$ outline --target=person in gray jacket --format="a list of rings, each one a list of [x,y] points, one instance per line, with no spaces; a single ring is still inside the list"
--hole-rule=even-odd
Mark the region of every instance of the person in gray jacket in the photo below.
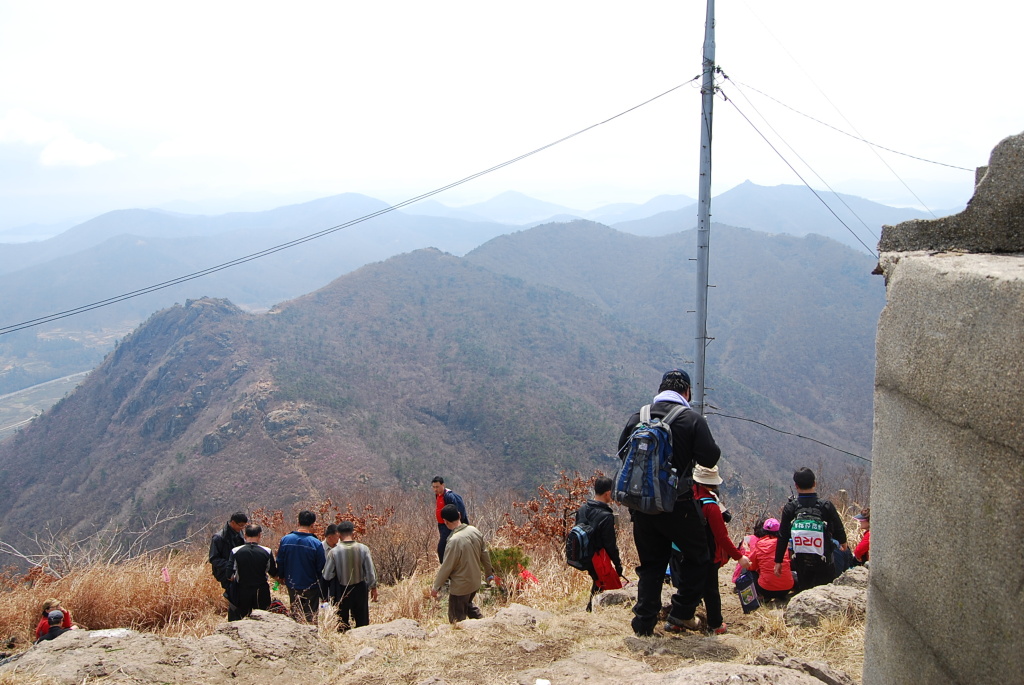
[[[355,621],[355,627],[369,625],[369,597],[374,602],[378,601],[377,578],[375,568],[369,548],[364,544],[354,541],[354,524],[350,521],[343,521],[336,526],[341,540],[328,552],[322,574],[328,584],[330,601],[337,606],[337,612],[341,623],[339,630],[346,630],[351,627],[350,618]]]

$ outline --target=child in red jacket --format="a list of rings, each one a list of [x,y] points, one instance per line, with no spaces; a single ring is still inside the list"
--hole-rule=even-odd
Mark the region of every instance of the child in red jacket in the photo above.
[[[738,560],[745,569],[749,564],[749,559],[738,550],[730,539],[726,526],[727,513],[717,498],[717,486],[724,481],[719,475],[717,466],[709,468],[696,464],[693,473],[693,488],[694,498],[701,506],[706,522],[709,552],[712,559],[705,581],[703,599],[706,611],[707,629],[714,634],[722,634],[727,632],[727,627],[723,620],[719,587],[718,571],[729,559]],[[668,622],[665,627],[669,632],[681,632],[686,629]],[[675,564],[676,554],[671,558]]]

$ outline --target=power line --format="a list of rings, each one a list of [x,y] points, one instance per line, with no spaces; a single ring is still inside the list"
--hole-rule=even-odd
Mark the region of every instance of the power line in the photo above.
[[[788,50],[784,42],[778,39],[762,20],[759,15],[752,10],[748,4],[744,2],[748,10],[761,24],[768,34],[772,36],[783,50],[804,74],[819,93],[832,107],[847,124],[856,132],[860,139],[867,143],[857,128],[843,113],[811,76]],[[875,147],[868,143],[869,148],[882,163],[914,198],[935,218],[936,216],[878,152]]]
[[[864,227],[873,238],[877,241],[878,237],[874,232],[867,224],[843,198],[788,142],[771,124],[767,119],[756,107],[745,94],[742,89],[736,88],[747,102],[776,135],[797,157],[833,194],[857,219]],[[722,72],[724,79],[729,80],[736,84],[728,75]]]
[[[870,254],[877,259],[878,255],[848,226],[828,204],[815,189],[811,187],[803,177],[756,126],[743,112],[733,100],[726,97],[726,99],[769,146],[796,175],[801,181],[842,225],[843,225]]]
[[[871,463],[872,459],[850,452],[808,436],[780,429],[763,422],[743,417],[734,416],[718,412],[708,412],[707,416],[719,416],[732,419],[750,422],[780,433],[811,441],[837,451],[862,460]]]
[[[344,223],[241,257],[199,271],[81,306],[18,323],[0,327],[0,336],[90,311],[170,287],[269,255],[325,236],[415,203],[451,189],[525,159],[621,117],[657,100],[702,77],[698,75],[691,79],[608,118],[545,145],[441,187]]]
[[[808,119],[853,139],[867,144],[873,147],[916,160],[928,163],[973,173],[975,170],[929,159],[896,150],[873,142],[839,128],[805,113],[750,85],[722,75],[734,83],[745,87]]]

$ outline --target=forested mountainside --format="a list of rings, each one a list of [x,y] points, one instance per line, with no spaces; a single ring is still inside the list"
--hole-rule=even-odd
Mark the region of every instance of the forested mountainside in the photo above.
[[[423,250],[360,269],[315,292],[254,316],[222,300],[201,299],[156,313],[118,346],[75,392],[0,448],[0,535],[50,525],[89,527],[173,508],[189,508],[201,524],[241,506],[285,507],[314,497],[335,496],[361,484],[423,487],[436,472],[462,487],[527,487],[551,480],[557,469],[612,469],[615,440],[624,418],[652,396],[662,371],[683,361],[675,349],[576,295],[501,274],[435,250]],[[724,471],[748,484],[778,482],[794,460],[813,462],[821,453],[813,443],[779,436],[750,423],[721,421],[714,428],[725,453]],[[732,406],[789,429],[842,443],[843,438],[735,379],[717,375],[718,392]]]
[[[875,329],[884,301],[884,283],[872,274],[874,259],[821,236],[773,235],[716,224],[712,228],[709,303],[709,336],[707,378],[710,403],[730,414],[728,381],[735,380],[846,440],[844,447],[865,455],[870,451]],[[495,271],[576,294],[623,322],[666,344],[680,358],[693,359],[694,313],[696,265],[692,259],[697,239],[692,231],[655,238],[642,238],[583,221],[542,226],[492,240],[467,255],[468,260]]]

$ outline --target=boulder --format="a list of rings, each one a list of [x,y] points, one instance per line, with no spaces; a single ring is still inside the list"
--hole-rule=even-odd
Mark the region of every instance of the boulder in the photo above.
[[[848,586],[860,589],[867,590],[868,586],[869,576],[868,568],[863,566],[857,566],[849,569],[839,576],[832,584],[837,585]]]
[[[327,680],[334,675],[333,654],[319,639],[315,627],[299,624],[287,617],[256,610],[249,619],[219,625],[214,634],[201,639],[173,638],[121,629],[96,631],[78,630],[68,632],[56,639],[33,647],[15,662],[0,667],[0,674],[14,672],[59,684],[75,685],[101,678],[110,683],[159,682],[184,685],[233,683],[258,685],[268,681],[291,682]]]
[[[468,619],[459,623],[458,626],[463,629],[479,629],[492,627],[498,625],[528,627],[532,627],[543,621],[553,618],[551,613],[514,603],[501,609],[492,617],[487,617],[480,619]]]
[[[380,640],[387,637],[400,637],[410,639],[427,639],[427,633],[416,620],[406,618],[402,618],[383,624],[373,624],[349,630],[346,634],[352,639],[361,641]]]
[[[791,599],[784,612],[784,619],[787,625],[805,627],[816,627],[826,617],[845,613],[862,619],[866,613],[867,593],[865,589],[846,585],[829,584],[817,587],[801,592]]]

